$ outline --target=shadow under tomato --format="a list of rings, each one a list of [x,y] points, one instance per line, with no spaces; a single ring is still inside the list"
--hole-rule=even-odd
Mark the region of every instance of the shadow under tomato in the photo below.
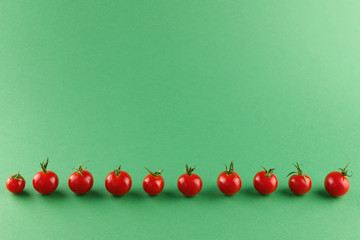
[[[317,189],[313,191],[319,196],[325,199],[337,199],[337,197],[331,196],[331,195],[327,193],[325,189]]]
[[[107,193],[111,198],[116,199],[127,199],[138,200],[146,198],[150,196],[151,198],[151,196],[147,194],[142,190],[138,189],[135,189],[131,190],[127,193],[124,195],[118,196],[120,195],[113,195],[109,193]],[[160,194],[162,194],[161,192]]]
[[[146,197],[145,192],[144,192],[140,190],[130,190],[128,193],[122,196],[118,196],[116,197],[123,198],[131,198],[138,199]]]
[[[23,190],[22,192],[14,194],[15,193],[11,193],[9,191],[9,195],[10,194],[13,196],[18,197],[29,197],[30,195],[30,194],[27,190]]]
[[[96,199],[102,198],[106,196],[99,191],[94,189],[84,194],[76,194],[74,193],[75,196],[79,198]]]
[[[173,190],[167,190],[162,193],[163,194],[165,198],[178,198],[179,196],[178,192]]]
[[[287,197],[302,198],[308,195],[311,191],[311,189],[308,193],[300,195],[295,194],[288,188],[282,188],[284,189],[280,189],[279,192],[280,193],[286,196]]]
[[[116,199],[129,198],[134,198],[132,197],[136,198],[134,197],[139,198],[143,197],[141,196],[140,196],[136,193],[129,191],[131,192],[129,192],[124,195],[114,195],[110,193],[105,194],[109,196],[112,198]]]
[[[208,189],[203,189],[198,195],[202,197],[213,198],[230,198],[234,196],[235,195],[231,195],[231,196],[223,194],[217,187],[213,187]]]
[[[181,193],[176,189],[164,189],[161,193],[155,196],[151,196],[149,195],[147,196],[153,197],[157,197],[165,199],[179,199],[180,196],[181,198]]]
[[[46,198],[62,198],[66,197],[66,194],[61,190],[55,190],[55,191],[49,194],[42,194],[38,193],[41,197]]]
[[[130,190],[129,192],[122,196],[118,196],[112,195],[110,194],[113,199],[122,199],[127,200],[131,199],[133,201],[143,200],[150,199],[160,199],[158,200],[165,199],[173,199],[171,200],[177,199],[179,198],[179,194],[175,191],[167,189],[162,191],[162,192],[157,195],[150,195],[145,192],[141,189],[133,189],[135,190]]]
[[[244,189],[241,189],[239,194],[243,194],[249,197],[253,198],[257,198],[262,196],[266,197],[269,195],[264,195],[259,193],[252,187],[244,187]]]
[[[292,193],[290,189],[283,188],[283,189],[278,190],[279,193],[286,196],[287,197],[301,197],[305,195],[297,195],[293,193]]]

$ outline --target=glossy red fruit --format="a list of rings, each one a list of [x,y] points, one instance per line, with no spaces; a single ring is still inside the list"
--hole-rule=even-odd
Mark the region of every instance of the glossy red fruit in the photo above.
[[[157,172],[151,172],[149,169],[145,168],[149,173],[144,179],[143,182],[143,187],[144,191],[150,195],[154,195],[153,196],[158,194],[163,190],[164,186],[164,180],[161,174],[163,171],[164,170],[160,170]]]
[[[233,162],[231,162],[230,166],[228,169],[226,165],[226,170],[219,175],[217,179],[217,185],[220,191],[226,195],[232,195],[238,192],[241,188],[242,184],[241,179],[238,174],[234,171],[233,170]]]
[[[22,192],[24,188],[26,183],[24,178],[22,177],[20,173],[18,173],[9,177],[6,182],[6,186],[9,191],[13,193],[18,193]]]
[[[344,169],[340,168],[341,172],[335,171],[330,173],[326,176],[324,184],[325,186],[326,191],[331,195],[335,197],[339,197],[344,195],[349,191],[350,185],[349,181],[347,177],[352,177],[347,174],[347,169],[346,169],[348,165],[346,165]]]
[[[83,167],[84,163],[77,168],[75,172],[71,174],[68,180],[68,183],[69,187],[74,193],[79,194],[84,194],[90,191],[93,185],[93,178],[92,174],[88,171],[83,169]]]
[[[264,170],[257,173],[254,178],[253,183],[256,190],[260,193],[266,195],[271,193],[275,191],[278,185],[278,181],[276,177],[273,173],[273,171],[276,169],[271,169],[267,170],[264,168],[263,167]]]
[[[35,190],[42,194],[49,194],[56,190],[59,181],[57,176],[56,173],[47,170],[47,166],[49,161],[47,160],[40,164],[43,171],[36,173],[34,177],[33,178],[33,185],[35,189]]]
[[[299,164],[297,163],[293,165],[296,167],[297,171],[298,172],[292,172],[288,174],[288,176],[292,175],[289,180],[288,184],[290,189],[293,193],[297,195],[301,195],[305,194],[310,191],[310,190],[312,186],[312,182],[309,176],[305,175],[301,169]]]
[[[202,181],[200,177],[192,172],[195,170],[195,165],[194,168],[189,168],[187,164],[186,165],[185,174],[182,174],[179,178],[177,184],[179,191],[186,196],[194,196],[198,194],[201,191],[202,187]]]
[[[114,195],[120,196],[124,195],[130,191],[132,184],[132,180],[130,176],[127,172],[123,171],[121,171],[121,165],[119,165],[119,167],[113,171],[108,174],[105,180],[105,186],[108,192]]]

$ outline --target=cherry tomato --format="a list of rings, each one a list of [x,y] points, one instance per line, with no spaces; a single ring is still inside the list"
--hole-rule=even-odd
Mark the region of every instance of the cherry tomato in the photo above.
[[[113,171],[108,174],[105,180],[105,186],[108,192],[114,195],[121,196],[127,193],[131,188],[132,184],[132,180],[130,176],[127,172],[123,171],[121,171],[121,165],[119,165],[119,167]]]
[[[149,169],[145,168],[149,173],[144,179],[143,182],[143,187],[144,191],[150,195],[156,195],[160,193],[163,190],[164,186],[164,180],[161,174],[163,171],[164,170],[160,170],[157,172],[151,172]]]
[[[305,175],[301,169],[299,164],[297,163],[293,165],[297,168],[297,172],[292,172],[288,174],[288,176],[292,175],[289,180],[288,184],[290,189],[294,194],[298,195],[302,195],[306,193],[310,190],[312,186],[312,182],[309,176]],[[291,174],[296,174],[294,175]]]
[[[83,167],[84,163],[77,168],[75,172],[71,174],[68,180],[68,183],[69,187],[74,193],[79,194],[84,194],[90,191],[93,185],[93,178],[92,174],[88,171],[83,169]]]
[[[264,168],[263,167],[264,171],[261,171],[256,174],[253,181],[254,186],[257,191],[262,194],[269,194],[275,191],[278,185],[278,182],[276,177],[273,173],[273,171],[276,169],[271,169],[267,170]]]
[[[226,195],[232,195],[238,192],[241,188],[242,184],[241,179],[237,173],[233,171],[233,162],[231,162],[230,166],[228,169],[226,165],[226,170],[219,175],[217,179],[217,184],[220,191]]]
[[[202,181],[200,177],[196,174],[192,173],[195,169],[195,165],[194,168],[188,167],[187,163],[186,165],[185,174],[182,174],[179,178],[177,184],[179,191],[186,196],[194,196],[198,194],[201,191],[202,187]]]
[[[324,184],[325,186],[326,191],[331,195],[335,197],[339,197],[344,195],[349,191],[350,185],[349,181],[347,177],[347,176],[350,177],[347,172],[348,172],[346,168],[347,168],[347,164],[344,169],[340,168],[341,172],[335,171],[330,173],[326,176]]]
[[[47,170],[47,166],[49,161],[47,160],[40,164],[43,171],[36,173],[34,177],[33,178],[33,185],[35,189],[35,190],[42,194],[49,194],[56,190],[59,181],[57,176],[56,173]]]
[[[6,186],[9,191],[13,193],[18,193],[22,192],[25,186],[25,180],[20,174],[20,172],[9,177],[6,182]]]

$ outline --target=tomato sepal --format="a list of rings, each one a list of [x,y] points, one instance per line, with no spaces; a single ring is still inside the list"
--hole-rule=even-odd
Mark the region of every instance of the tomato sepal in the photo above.
[[[152,176],[156,177],[161,176],[161,175],[163,171],[162,169],[161,171],[161,169],[155,172],[153,172],[147,168],[145,167],[144,167]]]
[[[265,172],[265,176],[269,178],[271,178],[272,175],[275,169],[276,168],[272,168],[268,170],[264,167],[263,166],[260,168],[263,168]]]

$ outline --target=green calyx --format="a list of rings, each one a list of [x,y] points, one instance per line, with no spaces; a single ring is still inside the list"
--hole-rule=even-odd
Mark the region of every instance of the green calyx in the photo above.
[[[187,175],[191,176],[192,172],[196,169],[196,165],[194,165],[194,168],[190,167],[186,164],[186,169],[184,171]]]
[[[262,167],[264,169],[266,177],[270,178],[272,176],[273,172],[275,169],[276,168],[274,168],[267,170],[266,168]]]
[[[157,177],[161,175],[163,171],[164,170],[158,170],[157,172],[153,172],[148,169],[149,168],[144,167],[149,173],[155,177]]]
[[[231,175],[233,173],[234,167],[233,162],[232,160],[228,169],[227,165],[225,165],[226,169],[225,172],[228,174],[226,175]]]
[[[291,175],[296,174],[300,176],[303,176],[306,184],[306,177],[303,173],[302,169],[299,167],[303,165],[296,162],[296,164],[293,163],[293,164],[296,168],[297,169],[296,173],[295,171],[289,173],[287,176],[288,177]]]
[[[115,175],[118,176],[120,175],[121,171],[121,164],[120,164],[116,166],[114,170]]]
[[[49,160],[48,156],[46,160],[45,160],[41,163],[40,164],[41,167],[44,173],[47,173],[47,167]]]
[[[24,181],[25,179],[21,176],[20,172],[16,174],[15,174],[10,177],[11,178],[15,180],[20,180]]]
[[[345,176],[350,177],[352,176],[352,171],[350,175],[348,175],[348,171],[347,168],[350,162],[343,168],[339,168],[341,171],[341,175],[345,177]]]
[[[81,175],[82,177],[83,175],[82,174],[82,170],[87,169],[82,166],[86,163],[87,163],[87,161],[79,165],[79,167],[75,168],[77,173]]]

